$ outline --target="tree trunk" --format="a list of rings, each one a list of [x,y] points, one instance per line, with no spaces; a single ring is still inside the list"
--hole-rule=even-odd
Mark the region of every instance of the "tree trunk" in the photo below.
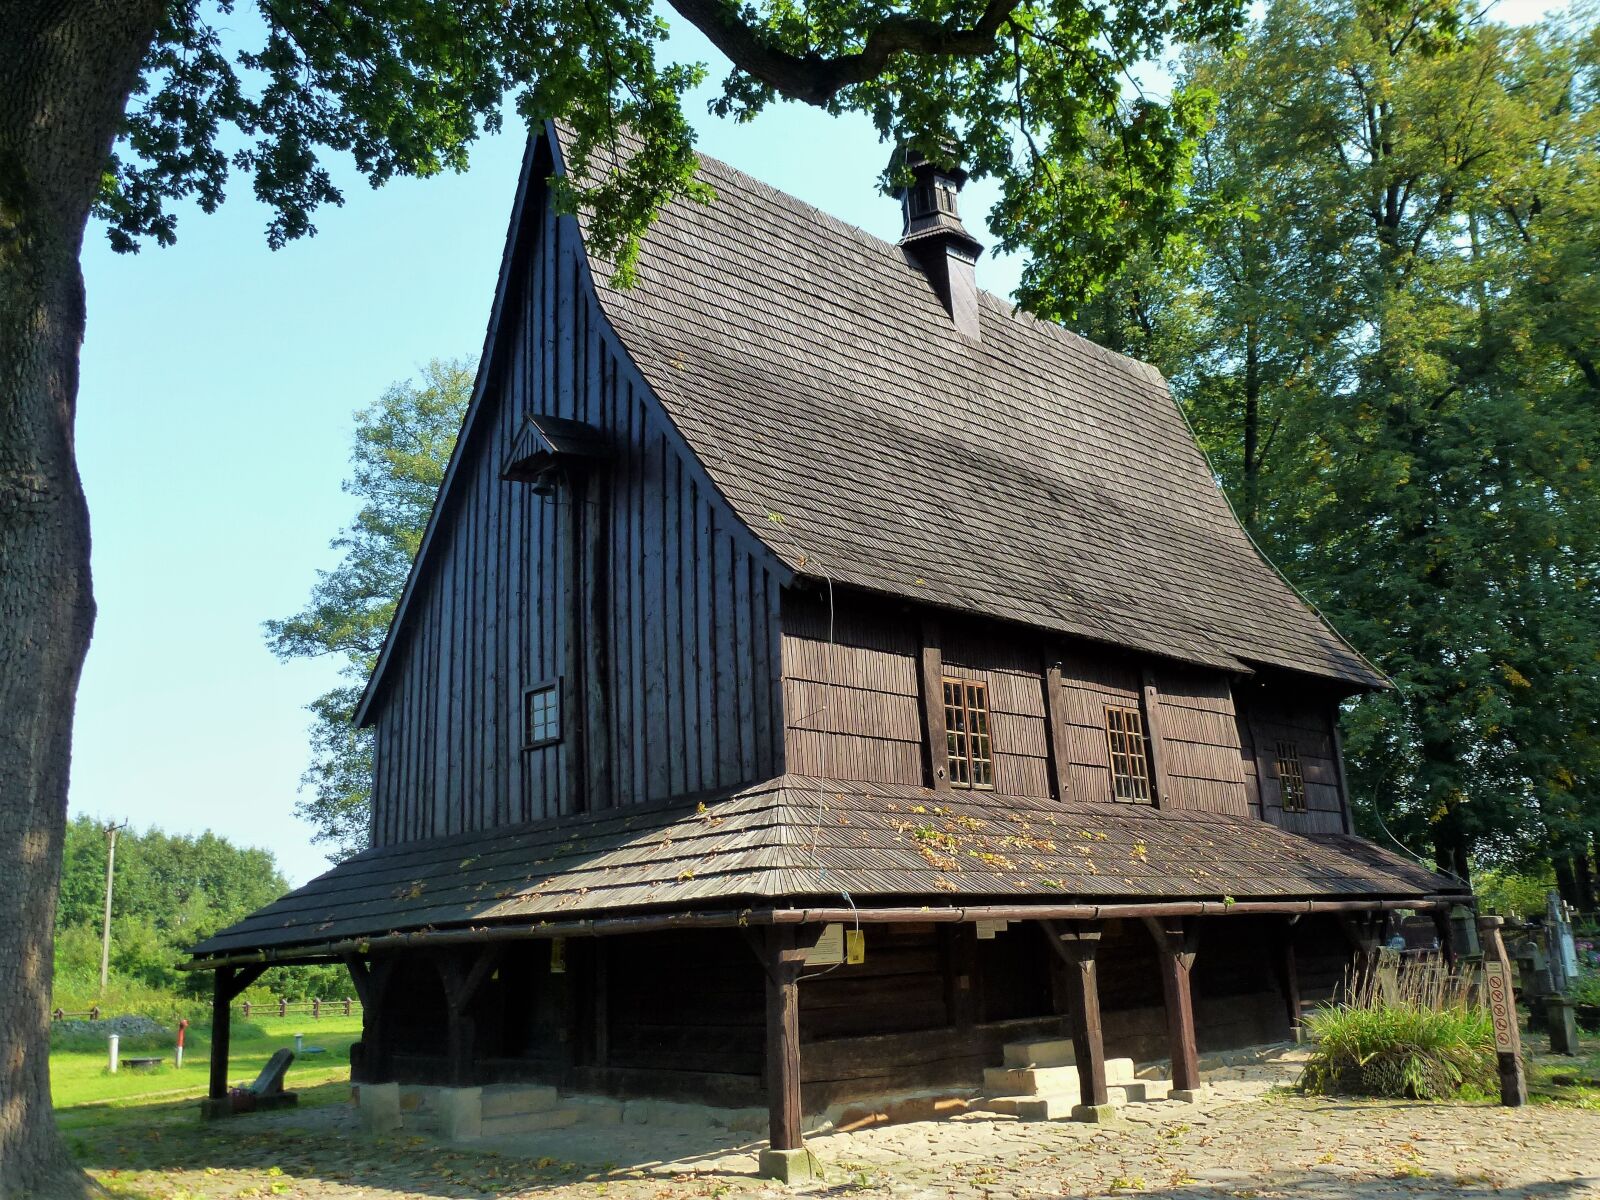
[[[1557,885],[1556,889],[1561,901],[1578,908],[1578,902],[1573,869],[1572,859],[1565,854],[1557,853],[1551,857]]]
[[[55,908],[61,865],[75,693],[93,622],[87,509],[75,462],[74,417],[85,308],[79,258],[87,217],[123,111],[161,10],[152,0],[10,0],[0,27],[0,714],[0,856],[9,868],[0,875],[0,1109],[0,1197],[82,1194],[86,1183],[57,1138],[51,1111],[47,1054]]]

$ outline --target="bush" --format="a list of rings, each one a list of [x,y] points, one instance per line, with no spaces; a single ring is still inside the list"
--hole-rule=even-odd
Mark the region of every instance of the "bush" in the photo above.
[[[1576,1004],[1585,1005],[1600,1006],[1600,972],[1584,972],[1576,978],[1569,989],[1570,997]]]
[[[1491,1091],[1497,1078],[1493,1028],[1488,1009],[1470,1001],[1470,990],[1465,980],[1425,966],[1401,973],[1390,987],[1380,987],[1374,979],[1346,991],[1350,998],[1344,1003],[1319,1007],[1307,1017],[1306,1026],[1315,1047],[1298,1083],[1303,1091],[1433,1100]]]

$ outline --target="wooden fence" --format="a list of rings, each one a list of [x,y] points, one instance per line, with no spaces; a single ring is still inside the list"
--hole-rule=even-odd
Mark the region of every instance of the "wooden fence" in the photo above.
[[[359,1015],[362,1010],[361,1001],[346,997],[325,999],[317,998],[305,1001],[290,1002],[282,998],[266,1001],[241,1001],[235,1007],[243,1019],[305,1015],[314,1020],[327,1016],[344,1016]],[[71,1019],[98,1020],[123,1015],[107,1012],[96,1006],[87,1010],[71,1011],[58,1008],[53,1011],[52,1018],[57,1021]]]

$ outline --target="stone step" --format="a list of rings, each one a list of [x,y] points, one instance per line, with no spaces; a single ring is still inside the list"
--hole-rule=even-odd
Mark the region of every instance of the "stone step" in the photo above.
[[[481,1122],[481,1135],[486,1137],[525,1134],[557,1129],[569,1128],[579,1123],[583,1115],[577,1107],[560,1107],[542,1111],[517,1113],[483,1118]]]
[[[1068,1119],[1078,1102],[1077,1096],[1019,1096],[996,1096],[983,1102],[982,1108],[987,1111],[1014,1116],[1023,1121],[1052,1120]]]
[[[1020,1120],[1069,1120],[1081,1101],[1077,1089],[1067,1092],[1056,1092],[1040,1095],[1017,1095],[995,1096],[983,1102],[981,1106],[986,1111],[1015,1116]],[[1131,1104],[1155,1102],[1167,1099],[1171,1084],[1163,1080],[1135,1080],[1107,1087],[1108,1102],[1118,1108]]]
[[[481,1109],[483,1119],[547,1111],[557,1107],[560,1102],[556,1087],[544,1085],[522,1084],[498,1084],[482,1088]]]
[[[1051,1067],[1010,1067],[986,1068],[984,1072],[984,1088],[989,1094],[1006,1096],[1033,1095],[1077,1094],[1079,1087],[1078,1067],[1074,1066]],[[1135,1081],[1135,1070],[1132,1058],[1117,1058],[1106,1060],[1106,1079],[1108,1084],[1122,1084]]]
[[[1005,1066],[1014,1068],[1067,1066],[1075,1063],[1073,1042],[1069,1039],[1051,1039],[1045,1040],[1007,1043],[1003,1048]]]
[[[1134,1103],[1155,1102],[1167,1099],[1171,1089],[1170,1081],[1164,1080],[1140,1079],[1117,1085],[1108,1085],[1108,1091],[1113,1103]]]

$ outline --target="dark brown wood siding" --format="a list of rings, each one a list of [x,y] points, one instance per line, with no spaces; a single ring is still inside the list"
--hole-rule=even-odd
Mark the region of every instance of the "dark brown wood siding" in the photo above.
[[[1034,640],[1018,633],[976,631],[962,626],[942,639],[944,675],[985,682],[988,693],[996,791],[1009,795],[1050,796],[1041,652],[1026,648]]]
[[[831,619],[827,600],[794,591],[785,595],[782,644],[782,669],[789,770],[809,776],[886,783],[918,783],[922,781],[922,729],[918,679],[919,639],[915,622],[890,620],[882,610],[841,591],[834,596]]]
[[[925,734],[919,677],[924,622],[919,614],[840,589],[834,595],[831,618],[827,599],[806,591],[786,593],[782,658],[789,770],[802,774],[856,781],[913,784],[925,783],[923,752]],[[1042,656],[1027,646],[1033,639],[978,623],[946,621],[929,629],[940,645],[944,675],[985,682],[988,690],[995,790],[1012,795],[1049,796]]]
[[[1165,790],[1159,799],[1163,808],[1194,809],[1243,816],[1250,815],[1250,806],[1241,758],[1241,746],[1233,696],[1226,676],[1165,666],[1153,672],[1159,696],[1158,728],[1161,735]]]
[[[432,545],[375,706],[373,838],[378,845],[617,804],[641,803],[769,777],[783,771],[779,674],[779,591],[789,574],[734,516],[652,396],[599,312],[573,220],[533,204],[523,219],[538,223],[505,301],[480,408],[470,417]],[[545,498],[499,475],[528,412],[586,421],[611,435],[614,456],[582,495],[582,519],[574,523],[572,489]],[[539,750],[522,748],[522,699],[525,688],[552,679],[563,684],[563,740]],[[591,746],[584,780],[570,778],[578,729]]]
[[[1336,833],[1344,831],[1344,807],[1334,734],[1337,711],[1334,701],[1299,697],[1283,686],[1251,686],[1241,699],[1237,724],[1243,745],[1241,759],[1249,790],[1257,800],[1262,817],[1296,833]],[[1294,742],[1299,757],[1306,790],[1306,812],[1284,812],[1276,762],[1278,741]]]
[[[1110,704],[1137,708],[1141,706],[1141,679],[1137,665],[1127,660],[1118,661],[1091,651],[1068,655],[1062,661],[1062,686],[1066,695],[1062,710],[1066,733],[1065,744],[1069,760],[1065,780],[1069,796],[1078,802],[1112,802],[1113,792],[1105,720],[1105,708]]]

